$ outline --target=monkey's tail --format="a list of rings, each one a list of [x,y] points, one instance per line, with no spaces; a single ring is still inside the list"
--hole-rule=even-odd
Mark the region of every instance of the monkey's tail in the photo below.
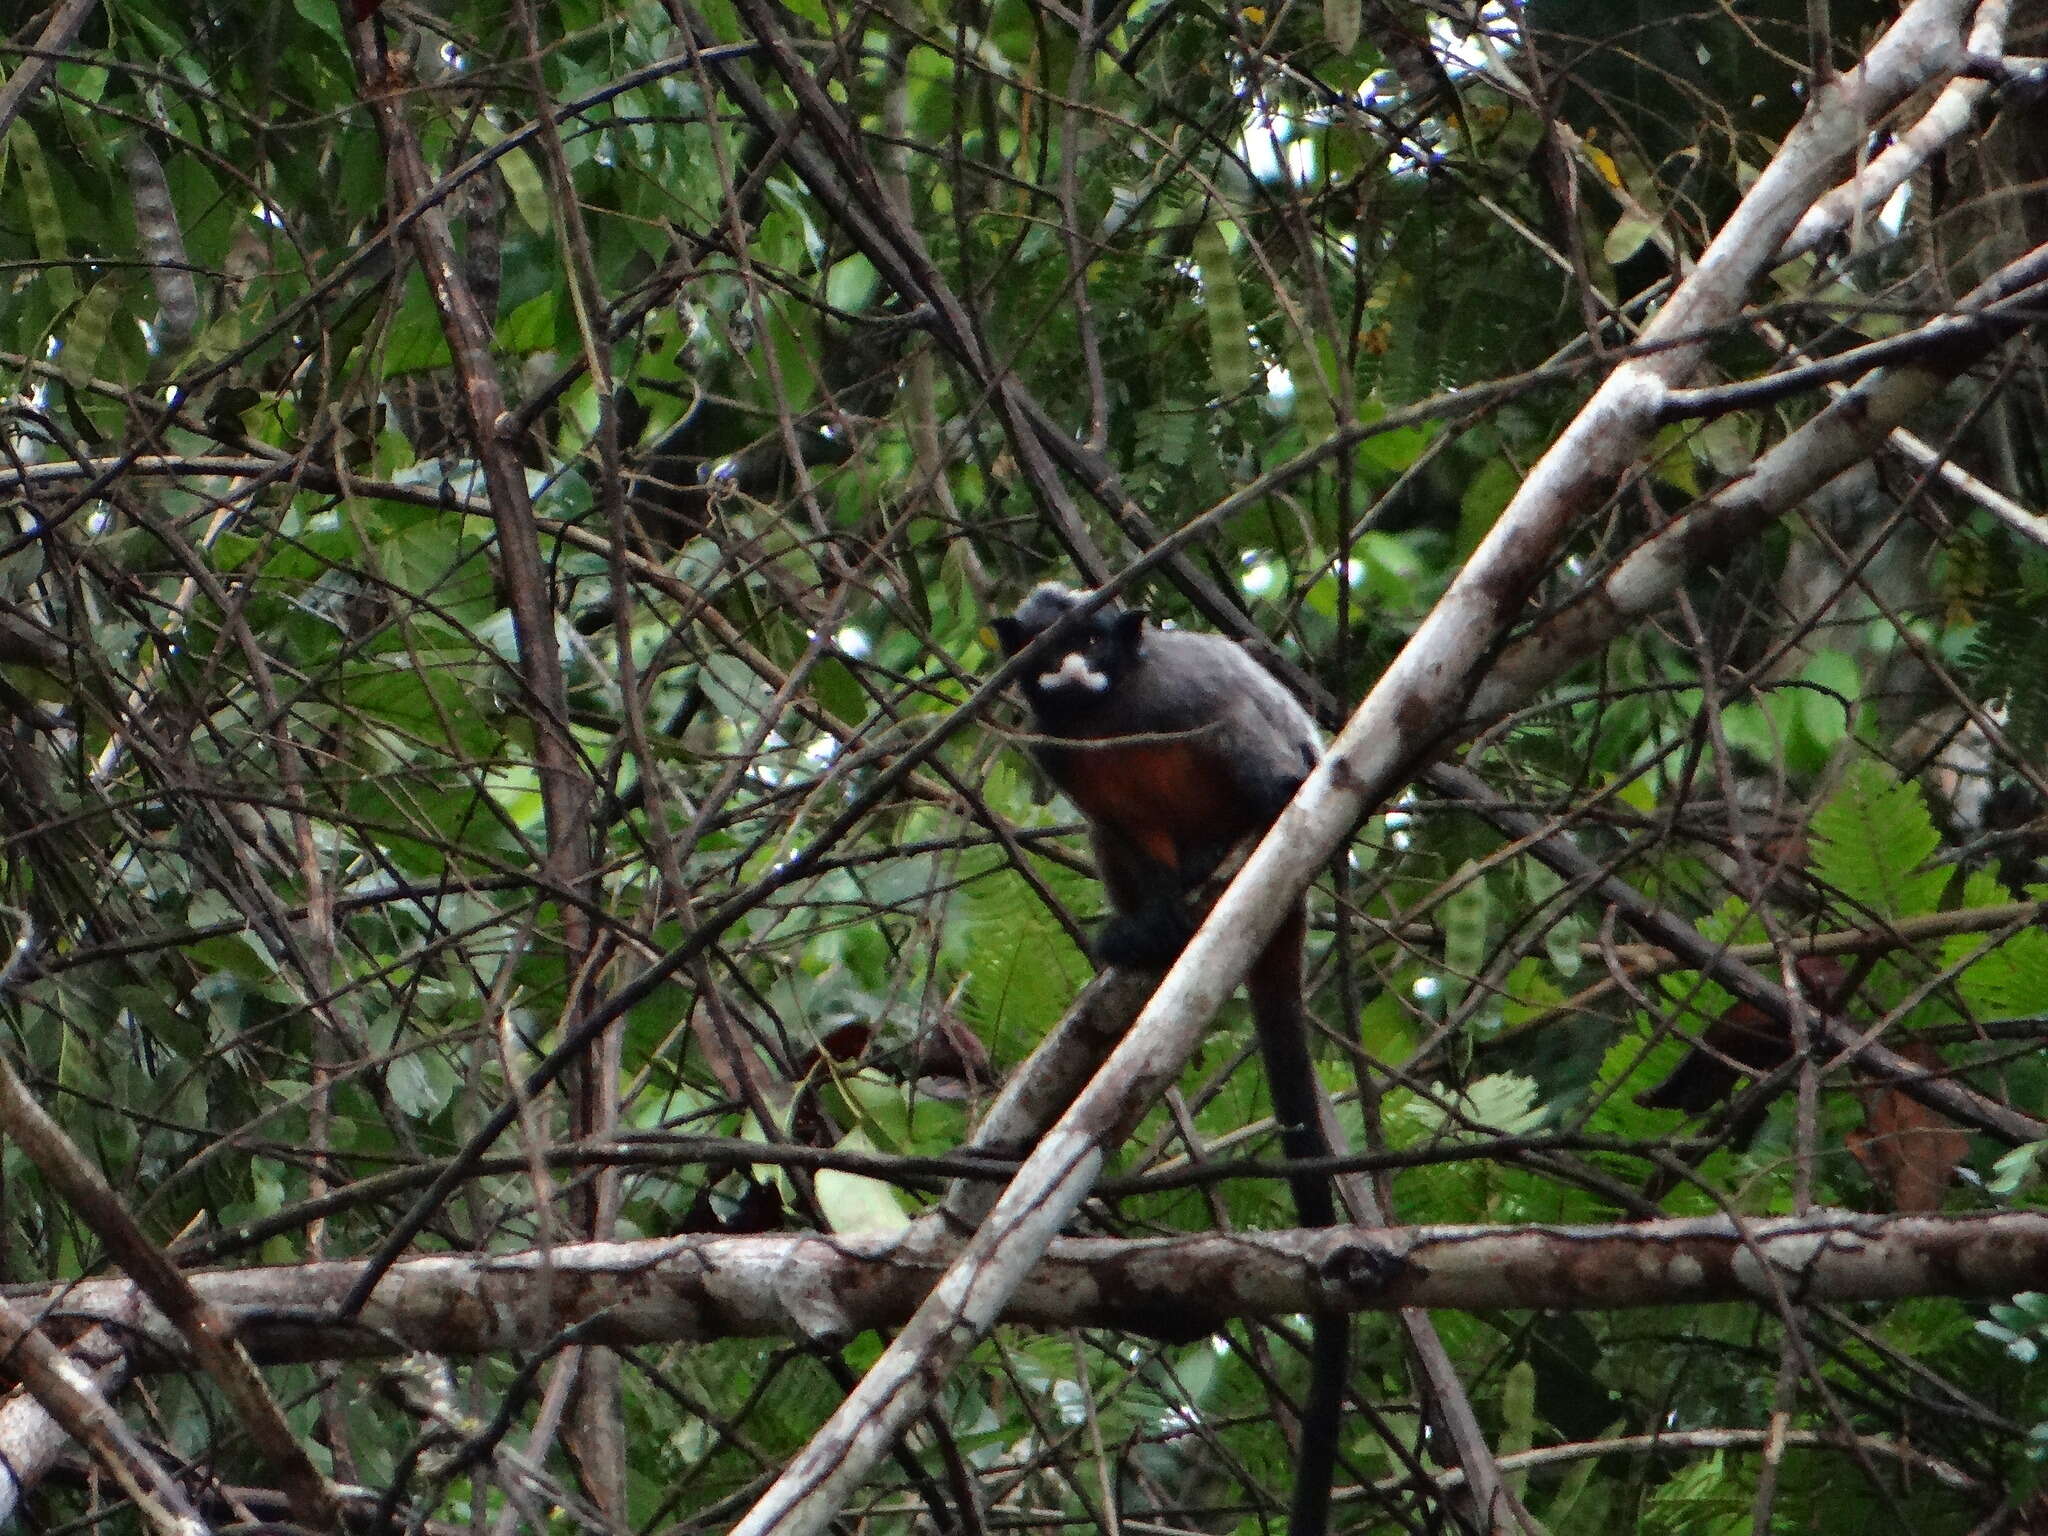
[[[1247,989],[1285,1154],[1291,1160],[1327,1157],[1332,1153],[1322,1126],[1319,1089],[1309,1049],[1308,1020],[1302,999],[1305,905],[1298,903],[1248,972]],[[1317,1314],[1313,1320],[1310,1347],[1310,1385],[1300,1418],[1298,1459],[1290,1507],[1289,1536],[1322,1536],[1326,1530],[1348,1374],[1349,1316]],[[1336,1208],[1331,1178],[1326,1174],[1290,1174],[1290,1188],[1298,1219],[1305,1228],[1335,1225]]]

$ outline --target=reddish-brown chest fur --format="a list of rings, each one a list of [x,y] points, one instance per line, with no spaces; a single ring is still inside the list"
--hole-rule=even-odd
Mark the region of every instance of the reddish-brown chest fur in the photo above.
[[[1091,821],[1110,827],[1157,862],[1173,870],[1181,867],[1183,849],[1230,844],[1253,829],[1240,796],[1232,794],[1225,777],[1202,753],[1185,743],[1114,746],[1090,742],[1062,750],[1048,766],[1058,784]]]

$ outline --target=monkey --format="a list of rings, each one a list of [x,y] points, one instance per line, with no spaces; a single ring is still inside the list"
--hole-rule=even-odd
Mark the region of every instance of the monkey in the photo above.
[[[1322,738],[1306,709],[1237,643],[1219,635],[1156,628],[1143,611],[1108,603],[1083,616],[1077,611],[1096,594],[1046,581],[992,627],[1007,658],[1051,631],[1051,639],[1019,682],[1037,734],[1030,755],[1084,816],[1111,913],[1095,935],[1095,958],[1112,967],[1157,970],[1169,966],[1194,932],[1186,901],[1243,839],[1268,829],[1322,756]],[[1305,903],[1298,900],[1247,974],[1247,993],[1285,1151],[1290,1160],[1328,1156],[1302,998]],[[1300,1455],[1291,1510],[1290,1536],[1316,1536],[1324,1529],[1347,1371],[1348,1319],[1317,1316],[1313,1326],[1310,1393],[1301,1418]],[[1298,1173],[1289,1179],[1298,1218],[1307,1227],[1334,1225],[1337,1210],[1327,1175]]]
[[[1050,629],[1061,629],[1061,642],[1022,681],[1021,690],[1040,734],[1031,755],[1088,820],[1096,861],[1114,912],[1095,940],[1097,957],[1109,965],[1159,969],[1174,958],[1193,932],[1183,901],[1243,838],[1269,827],[1321,756],[1320,734],[1302,706],[1237,644],[1221,636],[1149,627],[1145,613],[1108,604],[1082,620],[1069,617],[1092,595],[1048,581],[1029,594],[1013,616],[993,621],[1007,657]],[[1273,993],[1253,982],[1254,1007]]]

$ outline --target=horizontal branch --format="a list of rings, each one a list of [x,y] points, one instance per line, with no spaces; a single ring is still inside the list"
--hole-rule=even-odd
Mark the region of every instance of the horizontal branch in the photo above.
[[[1000,1321],[1043,1328],[1103,1327],[1172,1340],[1191,1341],[1242,1317],[1405,1308],[1586,1310],[1748,1300],[1775,1307],[1779,1290],[1803,1302],[1853,1302],[1918,1296],[2001,1297],[2038,1286],[2048,1267],[2048,1213],[2017,1212],[1955,1217],[1884,1216],[1824,1211],[1736,1223],[1724,1217],[1585,1226],[1471,1225],[1323,1229],[1144,1240],[1058,1239],[1008,1302]],[[354,1321],[334,1315],[365,1266],[344,1262],[193,1273],[193,1289],[261,1361],[272,1363],[385,1355],[414,1350],[467,1355],[548,1347],[569,1326],[586,1342],[624,1346],[759,1335],[842,1341],[863,1330],[896,1326],[908,1318],[959,1251],[928,1222],[903,1234],[719,1236],[584,1244],[502,1255],[441,1255],[402,1261],[385,1274]],[[14,1296],[24,1314],[110,1323],[136,1340],[138,1369],[183,1365],[183,1340],[127,1281],[93,1280]]]
[[[1782,942],[1766,941],[1726,945],[1719,953],[1743,963],[1774,963],[1783,955],[1830,955],[1884,953],[1942,938],[2016,928],[2048,919],[2048,902],[2026,901],[1965,908],[1897,920],[1883,925],[1785,937]],[[1588,959],[1611,958],[1633,973],[1691,969],[1694,961],[1658,945],[1645,943],[1602,946],[1591,941],[1584,946]]]

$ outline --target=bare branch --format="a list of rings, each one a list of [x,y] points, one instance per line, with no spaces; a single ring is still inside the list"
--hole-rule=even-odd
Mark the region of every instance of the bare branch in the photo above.
[[[1621,1224],[1347,1227],[1138,1240],[1057,1238],[1004,1302],[999,1321],[1037,1328],[1110,1327],[1157,1339],[1198,1339],[1232,1320],[1322,1310],[1657,1307],[1725,1300],[1771,1305],[1779,1287],[1805,1301],[1869,1301],[1911,1296],[2004,1297],[2035,1282],[2048,1262],[2048,1213],[2013,1212],[1957,1217],[1869,1215],[1824,1209],[1802,1217],[1673,1219]],[[341,1320],[332,1310],[364,1266],[349,1261],[194,1273],[197,1298],[263,1363],[384,1356],[414,1349],[454,1355],[539,1349],[573,1326],[583,1341],[627,1345],[754,1336],[834,1341],[903,1322],[959,1248],[908,1235],[747,1235],[563,1245],[548,1251],[408,1258],[385,1274],[357,1320]],[[93,1280],[15,1296],[15,1305],[52,1319],[117,1318],[138,1335],[138,1367],[158,1371],[189,1359],[190,1341],[124,1280]]]

